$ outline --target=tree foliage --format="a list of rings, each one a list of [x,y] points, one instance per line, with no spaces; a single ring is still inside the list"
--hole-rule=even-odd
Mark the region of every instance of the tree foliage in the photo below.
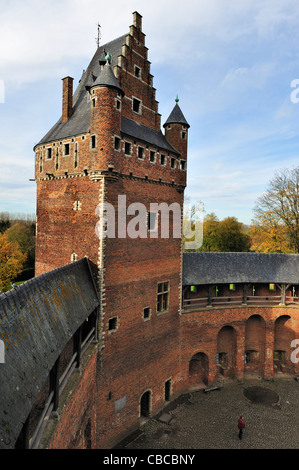
[[[299,254],[299,166],[292,169],[284,169],[277,172],[272,180],[270,180],[267,191],[262,196],[258,198],[254,209],[255,217],[255,221],[254,225],[258,227],[265,227],[268,234],[268,238],[275,247],[275,252],[277,249],[277,243],[280,245],[278,233],[280,233],[280,238],[285,229],[286,241],[286,247],[282,248]]]
[[[23,254],[18,243],[9,241],[7,234],[0,234],[0,291],[7,291],[10,287],[10,283],[11,279],[17,276],[22,270],[23,265],[26,259],[26,254]]]
[[[250,250],[250,240],[248,234],[244,233],[244,226],[234,217],[228,217],[220,221],[214,213],[210,213],[204,218],[203,227],[203,244],[199,251],[208,252],[242,252]]]

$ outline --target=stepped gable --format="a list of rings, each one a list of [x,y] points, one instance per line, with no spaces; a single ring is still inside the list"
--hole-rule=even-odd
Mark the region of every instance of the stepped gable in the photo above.
[[[48,376],[52,367],[60,353],[79,327],[92,312],[100,305],[92,276],[88,259],[85,258],[79,261],[43,274],[0,296],[0,322],[3,340],[5,344],[5,363],[0,365],[1,400],[0,415],[0,448],[6,449],[13,447],[41,388]]]
[[[231,252],[224,253],[214,252],[183,253],[183,285],[215,284],[244,283],[284,283],[299,284],[299,255],[289,254],[255,253],[241,252],[243,253]]]

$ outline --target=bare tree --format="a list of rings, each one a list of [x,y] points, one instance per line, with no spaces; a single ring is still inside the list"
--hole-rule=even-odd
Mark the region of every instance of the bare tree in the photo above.
[[[267,191],[262,196],[258,198],[254,210],[256,219],[260,221],[270,219],[275,219],[277,223],[281,223],[285,225],[292,252],[299,253],[299,166],[289,169],[283,169],[275,173],[274,178],[269,183]]]

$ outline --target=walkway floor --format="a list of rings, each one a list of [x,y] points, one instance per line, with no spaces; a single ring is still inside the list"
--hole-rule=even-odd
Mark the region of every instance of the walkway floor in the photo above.
[[[272,380],[251,380],[244,382],[236,382],[225,383],[222,389],[206,393],[202,390],[192,392],[182,396],[163,410],[163,417],[171,420],[168,424],[159,421],[161,414],[154,418],[149,419],[141,426],[140,430],[116,448],[131,449],[299,449],[299,382],[294,378],[276,378]],[[271,397],[277,396],[276,403],[259,403],[249,400],[244,394],[248,395],[248,387],[259,387],[266,397],[268,389],[272,391]],[[238,438],[237,421],[241,413],[245,418],[246,426],[241,442]],[[262,399],[263,394],[258,397]]]

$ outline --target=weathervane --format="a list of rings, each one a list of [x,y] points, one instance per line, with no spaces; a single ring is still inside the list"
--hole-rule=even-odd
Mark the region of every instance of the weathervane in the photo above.
[[[101,35],[101,31],[100,30],[101,26],[98,22],[97,28],[98,32],[96,40],[97,46],[98,48],[100,44]]]

